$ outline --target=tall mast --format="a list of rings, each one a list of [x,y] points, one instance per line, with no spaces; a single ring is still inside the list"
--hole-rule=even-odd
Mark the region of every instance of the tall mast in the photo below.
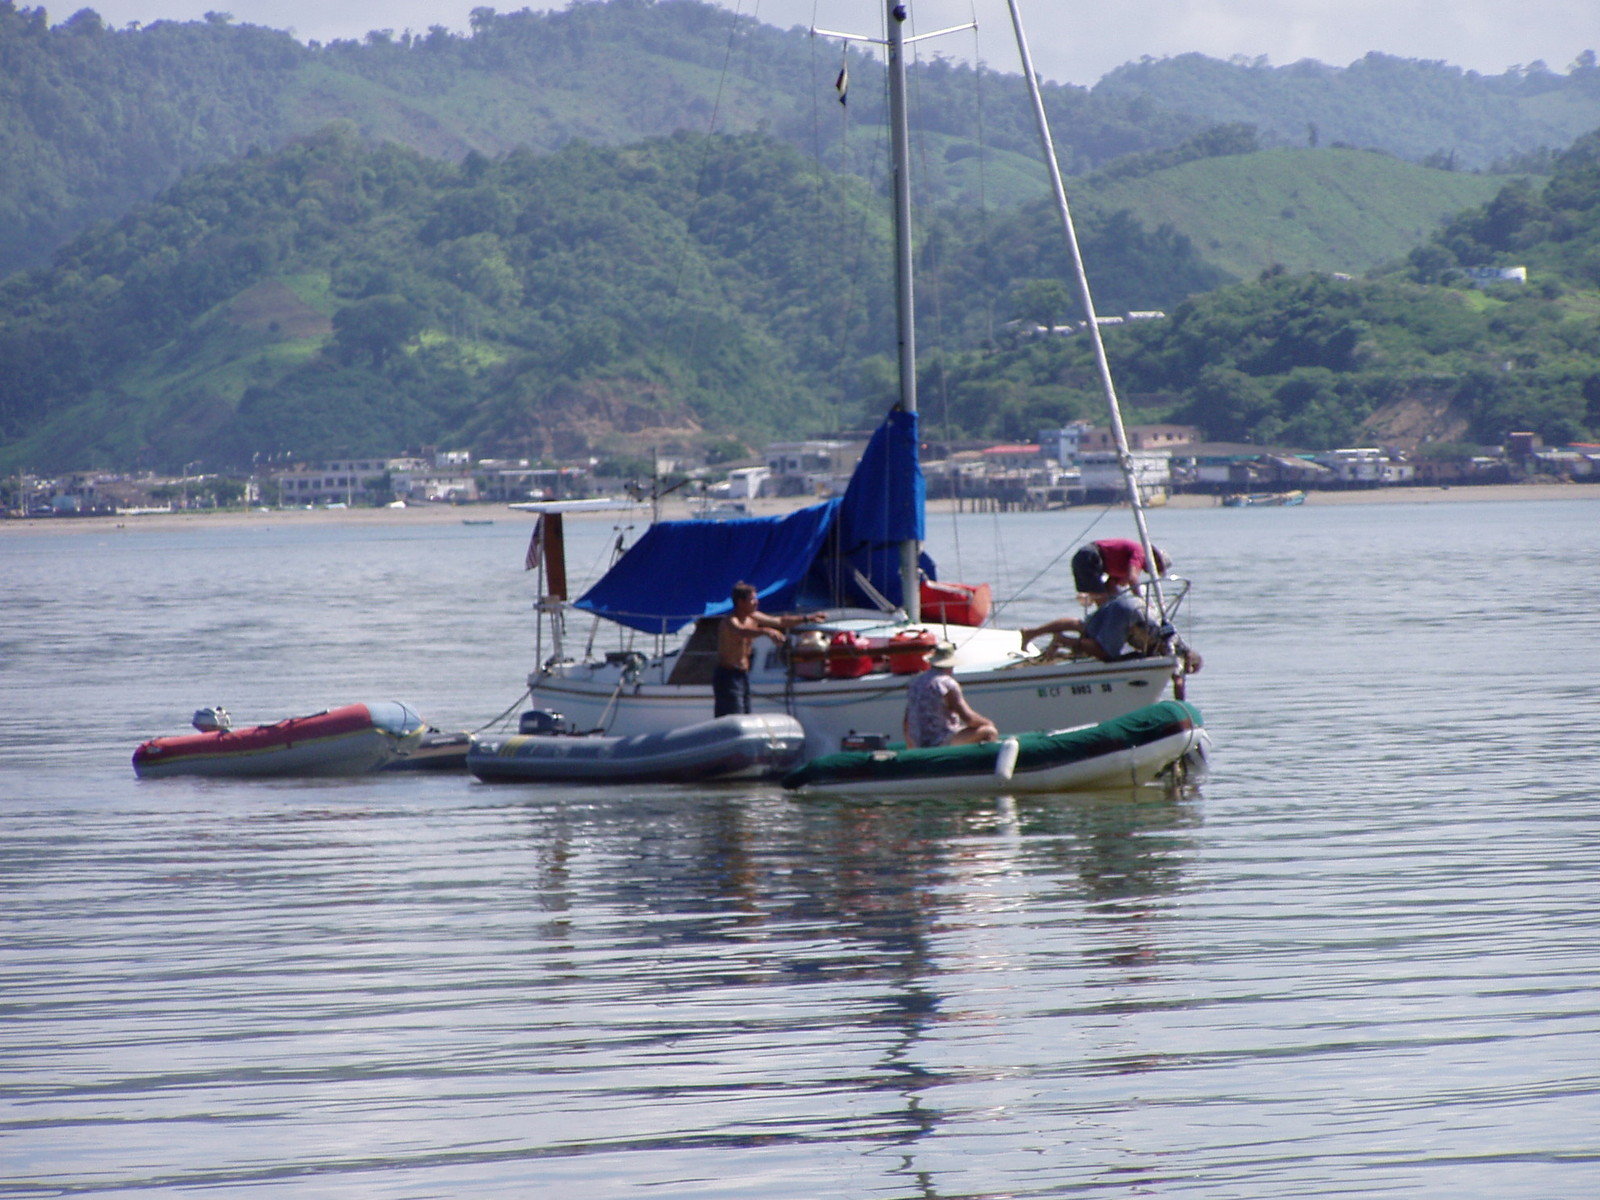
[[[904,25],[908,17],[907,4],[889,0],[887,50],[893,181],[893,212],[895,235],[897,337],[900,404],[907,413],[917,413],[915,322],[911,221],[909,133],[906,96],[906,75]],[[920,544],[914,538],[900,544],[900,574],[903,606],[909,622],[920,623]]]
[[[1151,575],[1153,595],[1157,610],[1165,613],[1156,563],[1148,531],[1142,496],[1139,490],[1118,399],[1112,378],[1073,221],[1070,213],[1038,82],[1022,22],[1017,0],[1007,0],[1012,22],[1053,192],[1073,263],[1080,303],[1084,311],[1108,409],[1111,427],[1139,537]]]
[[[900,406],[909,413],[917,413],[915,325],[910,184],[910,164],[905,49],[914,42],[976,27],[973,22],[907,38],[904,27],[910,15],[905,0],[887,0],[887,39],[880,41],[866,36],[812,28],[813,35],[880,44],[886,48],[888,73],[893,185],[893,215],[895,240],[897,338]],[[920,543],[915,538],[900,544],[900,573],[904,609],[910,622],[920,622]]]

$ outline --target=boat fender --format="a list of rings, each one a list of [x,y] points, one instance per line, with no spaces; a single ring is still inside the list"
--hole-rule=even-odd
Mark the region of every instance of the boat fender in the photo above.
[[[197,731],[204,732],[225,731],[231,729],[231,717],[221,705],[197,710],[192,717],[191,724]]]
[[[1000,744],[994,770],[995,779],[1002,783],[1010,781],[1014,772],[1020,749],[1019,741],[1014,737],[1003,739]]]

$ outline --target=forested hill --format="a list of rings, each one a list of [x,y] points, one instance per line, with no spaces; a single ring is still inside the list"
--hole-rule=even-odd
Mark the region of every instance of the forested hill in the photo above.
[[[712,432],[749,441],[852,423],[890,398],[874,389],[873,359],[894,349],[887,205],[857,178],[829,174],[792,149],[757,134],[712,138],[678,135],[618,149],[577,142],[550,154],[469,155],[458,166],[391,144],[371,148],[345,124],[283,147],[189,175],[150,204],[63,247],[52,267],[11,276],[0,287],[0,461],[14,466],[237,464],[256,456],[394,452],[427,442],[468,446],[479,454],[570,455],[655,445],[700,446]],[[1020,285],[1042,271],[1065,272],[1062,244],[1042,206],[995,225],[950,212],[924,234],[923,296],[956,347],[982,344],[1013,311]],[[1085,251],[1111,281],[1104,302],[1119,308],[1158,308],[1225,281],[1180,237],[1123,219],[1085,224]]]
[[[234,24],[222,13],[196,23],[159,22],[140,29],[112,30],[89,8],[52,29],[43,10],[0,1],[0,245],[0,274],[46,261],[53,248],[95,220],[116,217],[197,166],[231,159],[253,146],[268,150],[335,119],[349,120],[368,141],[391,141],[452,162],[473,151],[493,156],[520,148],[552,150],[577,140],[616,145],[675,132],[746,132],[761,129],[836,167],[848,161],[867,173],[883,173],[874,127],[884,119],[880,68],[853,54],[849,108],[833,100],[841,53],[798,30],[782,31],[697,0],[581,2],[557,13],[474,11],[471,35],[371,33],[365,41],[303,46],[286,33]],[[924,132],[925,198],[974,189],[978,127],[986,128],[989,196],[1003,202],[1008,189],[1042,190],[1042,173],[1030,170],[1025,185],[1006,161],[1037,154],[1020,76],[984,97],[971,71],[938,59],[918,69],[919,126]],[[1180,140],[1201,127],[1200,120],[1152,110],[1148,103],[1096,102],[1085,89],[1048,88],[1069,159],[1084,166]]]
[[[1373,52],[1344,68],[1308,60],[1275,68],[1260,60],[1219,61],[1195,53],[1128,64],[1108,74],[1092,90],[1097,100],[1125,102],[1141,100],[1159,110],[1181,111],[1211,124],[1247,123],[1256,127],[1265,143],[1287,146],[1347,145],[1381,150],[1407,160],[1462,170],[1480,170],[1519,160],[1525,170],[1600,124],[1600,67],[1594,49],[1573,48],[1575,60],[1560,74],[1540,61],[1490,77],[1439,62],[1408,60]]]
[[[882,195],[768,138],[672,136],[618,149],[577,142],[551,154],[471,155],[454,165],[393,145],[374,147],[338,124],[280,149],[188,175],[153,203],[64,247],[53,266],[0,281],[0,470],[241,464],[260,459],[394,453],[428,443],[537,458],[754,445],[771,436],[860,427],[894,402],[890,243]],[[1124,209],[1078,222],[1101,313],[1164,308],[1170,316],[1106,331],[1120,386],[1136,418],[1194,422],[1211,438],[1326,446],[1370,436],[1499,441],[1509,429],[1533,429],[1553,441],[1600,437],[1600,130],[1556,157],[1548,187],[1513,180],[1489,203],[1460,215],[1381,277],[1365,280],[1273,270],[1231,287],[1171,228],[1148,230]],[[924,216],[918,242],[924,412],[940,434],[1015,439],[1099,409],[1094,364],[1083,336],[1028,337],[1005,322],[1058,324],[1075,316],[1054,209],[1039,202],[1000,217],[947,207]],[[1530,284],[1470,288],[1464,267],[1528,264]]]
[[[369,141],[389,140],[452,162],[474,150],[492,157],[520,147],[549,151],[577,139],[617,145],[674,132],[765,132],[836,168],[878,174],[882,93],[876,64],[852,55],[850,105],[842,110],[831,97],[840,52],[796,29],[783,31],[696,0],[584,0],[556,13],[474,11],[471,34],[374,32],[363,42],[302,45],[286,33],[236,24],[219,12],[202,21],[112,30],[89,8],[51,28],[43,10],[0,0],[0,274],[47,261],[54,248],[96,220],[117,217],[194,167],[281,145],[336,118],[349,120]],[[1122,70],[1094,89],[1049,85],[1045,95],[1067,171],[1081,175],[1126,156],[1174,146],[1223,121],[1256,125],[1265,144],[1306,145],[1313,124],[1324,146],[1342,142],[1467,169],[1561,145],[1600,122],[1591,55],[1566,76],[1537,70],[1486,78],[1427,63],[1371,58],[1346,69],[1301,65],[1280,70],[1187,57]],[[1020,76],[969,69],[936,57],[914,67],[923,199],[1008,204],[1038,192],[1035,139]]]
[[[1364,278],[1269,269],[1255,280],[1193,296],[1174,308],[1167,319],[1108,330],[1107,344],[1125,403],[1136,419],[1193,422],[1210,439],[1320,449],[1353,444],[1420,444],[1421,452],[1468,453],[1473,445],[1502,443],[1513,430],[1533,430],[1552,444],[1600,440],[1600,133],[1597,129],[1554,158],[1552,179],[1541,189],[1513,179],[1489,202],[1461,214],[1391,268]],[[1098,375],[1084,338],[1069,338],[940,364],[940,388],[927,409],[946,412],[957,427],[977,421],[1001,399],[1053,393],[1059,410],[1092,414]],[[1492,265],[1528,267],[1528,282],[1472,286],[1470,270]]]

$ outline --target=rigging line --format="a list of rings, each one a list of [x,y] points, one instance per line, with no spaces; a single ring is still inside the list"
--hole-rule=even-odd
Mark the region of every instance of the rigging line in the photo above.
[[[969,9],[972,28],[978,155],[979,242],[983,289],[987,293],[989,289],[987,270],[989,262],[986,179],[987,171],[986,134],[976,1],[972,0]],[[960,536],[959,503],[952,503],[949,507],[951,534],[955,550],[955,567],[958,578],[964,574]],[[953,441],[950,415],[948,372],[940,372],[940,394],[945,438],[947,445]],[[992,301],[988,309],[986,338],[992,342],[993,335]],[[956,473],[951,475],[956,496],[960,495],[960,475]]]
[[[852,229],[853,255],[848,271],[850,307],[839,312],[840,354],[838,365],[838,393],[842,401],[846,393],[844,372],[846,367],[844,352],[853,332],[847,316],[852,309],[860,309],[861,317],[854,328],[860,331],[855,343],[858,355],[873,348],[878,323],[871,319],[874,314],[873,291],[883,296],[877,283],[869,287],[865,277],[865,268],[870,252],[883,248],[883,243],[873,238],[874,217],[881,193],[886,194],[890,186],[885,179],[886,166],[889,162],[890,122],[885,118],[872,127],[876,131],[865,159],[866,169],[861,173],[866,183],[866,193],[855,207]],[[881,83],[880,99],[885,115],[888,111],[889,72],[884,61],[879,76]],[[845,178],[853,177],[857,170],[845,144],[840,168]],[[876,425],[884,407],[881,396],[872,396],[869,425]],[[887,41],[887,16],[881,17],[880,34]],[[878,64],[871,55],[858,55],[858,62]],[[859,370],[854,388],[859,396],[861,383]],[[848,119],[842,119],[842,127],[848,133],[850,126]],[[863,404],[858,415],[865,416],[870,412]],[[883,259],[874,258],[875,268]]]
[[[987,299],[984,310],[986,340],[992,344],[995,331],[995,302],[989,270],[990,264],[990,232],[987,193],[988,162],[984,78],[985,70],[980,54],[979,32],[977,24],[976,0],[972,0],[971,9],[975,93],[977,106],[978,176],[980,269],[982,282],[982,293]]]
[[[1129,504],[1146,558],[1153,565],[1154,557],[1140,488],[1137,481],[1116,389],[1100,330],[1087,273],[1063,181],[1038,76],[1035,71],[1017,0],[1008,0],[1013,28],[1052,190],[1077,282],[1080,305],[1085,311],[1086,325],[1103,389],[1120,465],[1125,479]],[[1151,577],[1151,591],[1158,607],[1164,610],[1159,574]]]
[[[839,244],[844,253],[844,269],[846,284],[843,303],[834,315],[836,323],[836,350],[832,372],[835,401],[829,407],[832,431],[837,432],[843,427],[841,409],[847,395],[846,376],[851,324],[848,316],[862,300],[861,268],[865,255],[865,229],[864,214],[859,214],[852,226],[843,227]],[[850,144],[851,125],[848,103],[840,103],[839,116],[838,201],[847,203],[848,181],[851,167]],[[847,44],[841,48],[841,62],[848,65],[849,49]],[[825,216],[819,204],[819,219]],[[819,245],[824,244],[819,235]]]
[[[688,307],[685,295],[685,281],[690,268],[689,246],[694,244],[694,217],[705,197],[705,184],[734,50],[739,37],[742,2],[734,5],[731,11],[727,42],[701,147],[699,161],[695,169],[695,192],[688,211],[683,217],[684,248],[678,259],[676,271],[669,299],[675,311],[667,321],[669,330]],[[695,305],[688,325],[685,350],[686,360],[691,367],[697,359],[706,306]]]
[[[817,372],[830,383],[832,399],[826,410],[826,431],[837,433],[842,427],[840,412],[846,396],[846,369],[850,324],[849,317],[860,297],[859,281],[864,225],[858,220],[853,227],[838,219],[830,220],[826,202],[826,172],[832,172],[836,181],[834,193],[840,202],[839,219],[848,211],[848,176],[851,168],[849,148],[849,111],[843,92],[840,97],[839,148],[836,164],[829,165],[822,132],[824,122],[819,107],[823,74],[817,50],[816,19],[818,0],[813,0],[811,28],[811,102],[814,173],[812,190],[814,227],[813,244],[818,247],[834,246],[843,271],[845,285],[831,313],[833,320],[831,328],[825,310],[818,315],[833,347],[831,367]],[[849,67],[849,48],[847,44],[841,48],[842,71]]]
[[[632,525],[626,526],[612,526],[617,536],[611,548],[611,560],[607,570],[614,566],[626,552],[624,545],[627,533],[633,529]],[[591,658],[600,627],[601,617],[595,613],[585,648],[585,661]],[[623,646],[623,638],[626,637],[625,648],[631,649],[636,636],[636,630],[628,629],[625,635],[619,632],[618,643]],[[604,573],[599,571],[597,565],[591,565],[591,578],[598,578]],[[596,564],[604,550],[596,555]]]
[[[841,104],[839,150],[836,166],[828,167],[818,158],[818,219],[826,224],[826,232],[819,232],[817,246],[837,245],[844,285],[833,309],[834,324],[831,337],[834,347],[832,369],[824,375],[831,380],[833,400],[829,413],[833,432],[844,427],[840,414],[851,392],[859,390],[859,372],[853,385],[849,377],[853,343],[860,347],[858,336],[866,336],[865,349],[870,349],[874,325],[868,289],[863,279],[863,266],[872,247],[870,205],[855,200],[857,173],[850,143],[851,123],[848,105]],[[888,158],[884,146],[888,130],[880,123],[875,142],[866,159],[867,169],[859,174],[865,182],[867,199],[877,195],[883,162]],[[820,202],[823,169],[834,171],[839,202],[836,219],[829,222]],[[868,56],[857,56],[857,68],[874,61]],[[849,47],[844,48],[845,61],[849,62]],[[852,323],[852,314],[860,312],[860,317]],[[872,397],[873,408],[877,407],[878,397]]]
[[[937,387],[940,417],[946,443],[951,441],[951,428],[947,339],[944,322],[944,276],[940,269],[941,261],[925,239],[922,248],[923,274],[932,276],[932,288],[922,294],[932,301],[919,310],[927,313],[932,335],[931,342],[939,351],[940,361],[933,380]],[[959,525],[951,505],[951,523],[955,573],[958,578],[964,574]],[[926,186],[931,178],[927,149],[928,137],[924,136],[917,141],[917,160],[920,182]],[[927,112],[922,97],[924,71],[920,69],[909,75],[916,94],[916,111],[920,114]],[[920,52],[914,43],[910,49],[914,59],[920,68]],[[934,240],[934,250],[941,243],[937,236]],[[914,34],[916,20],[913,16],[912,22]],[[920,367],[914,363],[914,368],[921,374]]]
[[[1068,540],[1062,551],[1019,588],[1015,590],[1009,598],[999,601],[992,609],[991,623],[995,622],[1000,614],[1041,578],[1058,564],[1062,559],[1091,533],[1095,526],[1109,514],[1112,506],[1108,505],[1101,509],[1100,513],[1082,529],[1077,538]]]

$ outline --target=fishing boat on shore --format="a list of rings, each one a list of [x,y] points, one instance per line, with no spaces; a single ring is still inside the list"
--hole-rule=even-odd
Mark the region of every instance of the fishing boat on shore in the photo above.
[[[803,794],[899,797],[960,796],[1043,793],[1147,784],[1180,763],[1203,764],[1207,741],[1199,711],[1184,702],[1167,700],[1096,725],[1068,730],[1016,734],[992,743],[910,749],[900,746],[844,751],[812,760],[783,778],[783,787]]]
[[[899,731],[907,685],[927,659],[890,649],[912,638],[927,650],[941,640],[955,644],[955,674],[969,703],[1007,732],[1056,730],[1110,721],[1180,691],[1188,659],[1175,653],[1171,618],[1176,606],[1161,590],[1178,584],[1152,576],[1141,591],[1162,638],[1142,657],[1060,659],[1028,649],[1018,629],[991,624],[987,586],[950,585],[923,549],[925,490],[919,459],[905,48],[908,5],[888,0],[886,40],[813,31],[826,37],[877,42],[886,50],[892,149],[899,399],[869,441],[844,494],[783,517],[655,522],[582,597],[568,600],[563,519],[571,504],[514,506],[541,514],[527,562],[541,571],[536,667],[527,680],[536,707],[562,713],[576,726],[619,738],[662,735],[706,720],[711,714],[718,623],[731,609],[732,584],[748,581],[765,613],[824,613],[823,619],[794,628],[781,646],[760,648],[748,673],[752,712],[790,715],[803,727],[809,757],[834,752],[850,734]],[[1014,23],[1100,369],[1145,562],[1155,563],[1124,431],[1020,22],[1013,5]],[[616,649],[570,653],[566,625],[576,614],[587,614],[619,631]]]
[[[143,779],[185,775],[241,778],[357,775],[381,769],[417,750],[428,728],[422,718],[404,702],[389,701],[341,706],[268,724],[235,729],[225,709],[199,709],[193,720],[197,733],[151,739],[137,747],[132,760],[135,773]]]
[[[1306,500],[1306,493],[1302,490],[1271,493],[1235,493],[1224,496],[1221,502],[1224,507],[1278,507],[1303,505]]]

